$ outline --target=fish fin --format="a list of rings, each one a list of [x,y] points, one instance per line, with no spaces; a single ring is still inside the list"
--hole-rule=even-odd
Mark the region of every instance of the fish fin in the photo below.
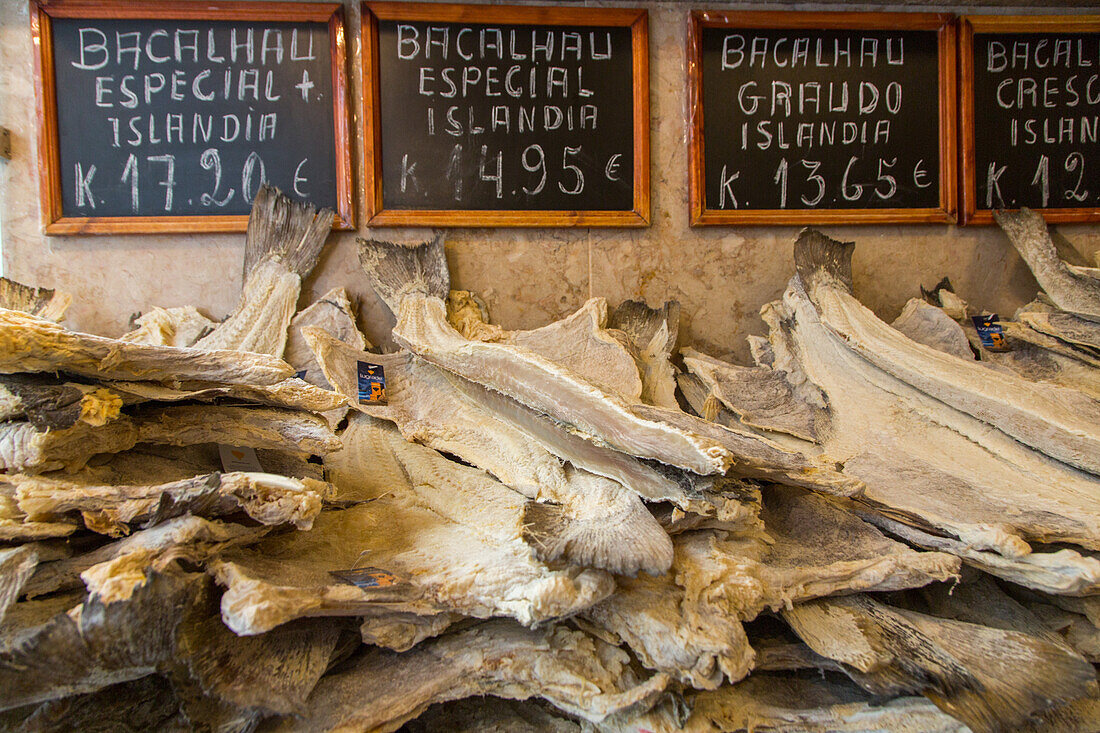
[[[851,258],[855,246],[853,242],[841,242],[830,238],[818,231],[807,227],[799,235],[795,243],[794,256],[798,276],[808,291],[812,290],[817,280],[824,277],[837,281],[848,291],[852,291],[853,284]]]
[[[570,516],[564,508],[557,505],[529,502],[525,508],[523,537],[543,563],[564,560],[580,566],[601,568],[620,575],[635,576],[640,570],[655,575],[662,574],[670,568],[673,558],[673,547],[669,537],[643,505],[631,507],[617,517],[600,516],[587,518]]]
[[[331,209],[317,210],[312,204],[295,202],[270,185],[264,183],[259,190],[254,200],[247,228],[244,267],[245,279],[263,259],[276,258],[301,277],[307,276],[315,267],[331,228],[334,214]]]
[[[72,300],[71,294],[46,288],[28,286],[5,277],[0,277],[0,307],[22,311],[55,322],[60,321]]]
[[[434,238],[415,246],[370,239],[359,239],[361,265],[366,272],[376,293],[383,299],[392,312],[396,313],[401,296],[410,292],[419,292],[446,300],[450,290],[449,275],[444,250],[442,232]]]
[[[638,349],[645,349],[659,332],[662,325],[667,325],[667,338],[663,347],[665,353],[671,354],[677,339],[681,306],[677,300],[668,301],[660,308],[652,308],[642,301],[626,300],[619,304],[611,314],[609,326],[622,331],[629,335]]]

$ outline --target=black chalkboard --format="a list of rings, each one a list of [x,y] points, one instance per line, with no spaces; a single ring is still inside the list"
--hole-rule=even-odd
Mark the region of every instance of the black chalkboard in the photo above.
[[[645,224],[649,197],[642,167],[648,164],[645,144],[639,149],[640,130],[648,134],[648,113],[638,61],[644,54],[644,11],[370,3],[364,29],[368,78],[376,82],[368,102],[372,120],[368,197],[373,207],[371,223],[459,225]]]
[[[1043,211],[1049,221],[1100,221],[1100,16],[1041,17],[1018,16],[964,19],[963,31],[964,220],[989,223],[992,209],[1027,207]]]
[[[349,171],[344,161],[347,146],[342,59],[334,59],[332,18],[340,6],[307,8],[312,19],[285,20],[245,2],[239,9],[252,17],[172,18],[174,6],[159,6],[157,17],[62,17],[62,5],[47,5],[50,79],[59,194],[58,221],[87,232],[89,220],[108,224],[107,230],[162,231],[173,227],[193,231],[201,216],[238,230],[247,218],[255,192],[265,180],[293,198],[342,212],[350,222]]]
[[[724,16],[697,12],[693,17],[693,191],[693,224],[812,222],[946,221],[953,215],[953,113],[950,103],[953,50],[952,24],[946,15],[735,13]]]

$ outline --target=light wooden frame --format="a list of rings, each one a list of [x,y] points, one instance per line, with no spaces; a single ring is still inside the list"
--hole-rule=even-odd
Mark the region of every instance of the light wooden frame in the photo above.
[[[959,107],[961,204],[960,213],[962,225],[988,225],[993,223],[992,210],[977,209],[977,190],[975,136],[975,113],[973,88],[974,76],[974,34],[983,32],[1026,33],[1078,32],[1100,33],[1100,16],[1057,15],[983,16],[970,15],[959,18],[959,83],[961,98]],[[1036,208],[1048,223],[1084,223],[1100,221],[1100,207]]]
[[[343,8],[339,3],[275,2],[127,2],[123,0],[31,0],[30,13],[32,40],[37,49],[34,59],[39,129],[38,142],[42,220],[45,233],[52,235],[101,234],[243,232],[247,227],[248,215],[185,215],[117,217],[83,217],[65,216],[62,210],[62,191],[52,25],[52,18],[206,20],[288,22],[322,22],[328,25],[332,70],[337,202],[333,227],[342,230],[355,229],[353,198],[350,129],[348,114],[348,85]]]
[[[447,4],[390,2],[365,2],[362,6],[363,105],[367,223],[372,226],[503,227],[645,227],[650,221],[650,189],[648,13],[642,9]],[[632,42],[633,156],[633,210],[561,210],[385,209],[382,200],[383,186],[381,162],[380,96],[378,26],[380,20],[433,21],[443,23],[498,23],[557,26],[610,26],[631,28]]]
[[[689,184],[690,222],[692,226],[729,225],[939,223],[956,221],[956,124],[955,21],[951,14],[856,12],[726,12],[692,11],[689,23],[687,57],[689,96]],[[935,31],[938,39],[939,121],[939,206],[935,208],[832,209],[790,210],[786,209],[728,210],[708,208],[705,190],[705,147],[702,90],[702,31],[707,28],[816,29]]]

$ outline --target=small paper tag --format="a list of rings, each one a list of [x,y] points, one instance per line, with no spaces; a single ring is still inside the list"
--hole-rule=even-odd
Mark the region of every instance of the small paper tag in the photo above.
[[[385,404],[386,399],[384,370],[383,366],[360,361],[357,365],[358,387],[358,396],[360,404]]]
[[[398,577],[392,573],[378,568],[370,567],[338,571],[329,571],[331,575],[344,582],[362,588],[371,588],[395,586],[399,581]]]
[[[227,472],[264,472],[254,449],[249,447],[238,447],[219,444],[218,447],[223,470]]]
[[[1009,350],[1003,327],[996,323],[999,319],[997,314],[972,316],[972,321],[977,331],[982,346],[993,351],[1002,351]]]

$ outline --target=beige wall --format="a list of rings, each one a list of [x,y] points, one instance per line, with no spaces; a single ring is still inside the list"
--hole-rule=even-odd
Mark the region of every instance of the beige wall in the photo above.
[[[497,322],[512,329],[537,327],[571,312],[592,296],[603,296],[613,305],[626,298],[642,298],[654,306],[673,297],[683,304],[682,341],[712,353],[748,360],[744,335],[764,332],[757,310],[780,294],[793,270],[791,246],[797,227],[694,228],[688,227],[684,54],[688,3],[636,3],[650,11],[652,188],[652,226],[643,230],[559,229],[548,230],[450,229],[446,239],[454,287],[481,292]],[[68,322],[73,328],[111,335],[123,333],[131,315],[153,306],[193,305],[221,319],[234,307],[240,290],[244,235],[88,237],[47,237],[41,234],[36,152],[36,121],[27,0],[0,0],[0,125],[12,129],[14,160],[0,162],[0,217],[5,275],[26,283],[61,288],[75,295]],[[880,316],[892,321],[908,298],[948,275],[963,298],[978,307],[1008,314],[1033,296],[1038,285],[998,230],[937,225],[824,227],[829,236],[855,241],[855,293]],[[345,286],[360,304],[361,324],[372,342],[384,342],[393,320],[370,291],[357,264],[356,235],[412,241],[429,236],[428,230],[361,229],[356,233],[333,234],[317,269],[303,290],[302,305],[334,286]],[[1100,228],[1077,225],[1057,228],[1090,259],[1100,247]],[[359,4],[347,3],[350,51],[358,61]],[[352,99],[359,99],[360,68],[352,63]],[[360,130],[360,115],[354,110],[352,130]],[[355,140],[356,160],[362,160],[360,139]],[[720,9],[720,2],[695,6]]]

